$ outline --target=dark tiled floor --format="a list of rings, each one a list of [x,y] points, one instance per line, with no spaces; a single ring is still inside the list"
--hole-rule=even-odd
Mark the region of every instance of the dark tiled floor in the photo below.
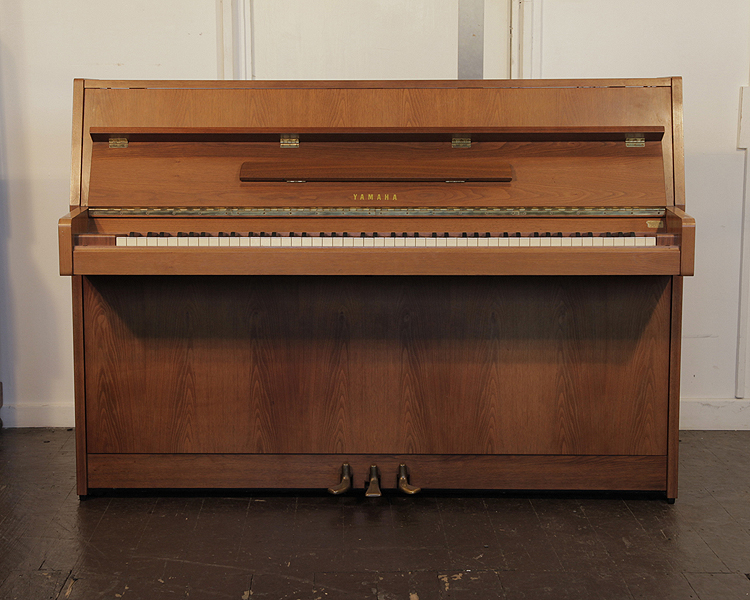
[[[734,600],[750,596],[750,432],[683,432],[681,447],[681,491],[675,506],[658,499],[632,496],[493,495],[460,497],[453,495],[403,497],[394,495],[368,501],[360,495],[340,498],[304,495],[179,494],[94,497],[80,504],[75,493],[73,432],[64,430],[21,429],[0,431],[0,599],[222,599],[421,600],[440,599],[577,600],[658,599]]]

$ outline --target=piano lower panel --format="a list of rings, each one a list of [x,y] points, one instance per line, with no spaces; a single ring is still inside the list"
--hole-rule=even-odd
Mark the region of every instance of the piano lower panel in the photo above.
[[[73,274],[80,275],[679,275],[681,266],[680,248],[676,246],[659,246],[647,248],[465,248],[448,249],[434,248],[353,249],[221,248],[136,248],[101,246],[77,246],[73,253]]]
[[[209,487],[242,488],[326,488],[338,483],[342,463],[347,462],[352,466],[354,490],[362,490],[370,464],[377,464],[381,474],[381,487],[387,489],[396,488],[398,467],[401,462],[408,465],[411,484],[427,489],[507,489],[664,491],[666,487],[666,456],[484,455],[463,455],[325,454],[90,454],[88,458],[90,488],[198,488]]]

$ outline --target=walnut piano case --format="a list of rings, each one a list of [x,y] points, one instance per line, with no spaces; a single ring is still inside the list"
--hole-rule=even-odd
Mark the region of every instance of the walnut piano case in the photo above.
[[[693,270],[694,222],[684,211],[681,81],[667,78],[646,80],[419,82],[130,82],[76,80],[71,211],[59,223],[61,273],[72,276],[73,298],[78,494],[99,488],[331,488],[332,493],[367,487],[369,496],[384,488],[518,489],[655,491],[676,498],[682,278]]]

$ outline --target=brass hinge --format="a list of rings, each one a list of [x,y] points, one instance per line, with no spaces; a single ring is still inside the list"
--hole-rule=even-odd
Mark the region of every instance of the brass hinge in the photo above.
[[[128,139],[124,137],[109,137],[109,148],[128,148]]]
[[[452,148],[471,148],[471,138],[466,136],[462,137],[456,136],[452,136]]]
[[[644,134],[633,134],[625,138],[626,147],[645,147],[645,138]]]
[[[280,148],[299,148],[299,134],[281,134],[280,139]]]

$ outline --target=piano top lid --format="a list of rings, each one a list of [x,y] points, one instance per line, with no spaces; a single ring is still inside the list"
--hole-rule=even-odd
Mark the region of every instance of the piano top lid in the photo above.
[[[253,142],[277,142],[281,134],[298,134],[301,144],[329,142],[400,143],[438,143],[465,134],[485,150],[494,144],[498,159],[512,167],[513,182],[461,184],[443,192],[439,205],[469,206],[555,205],[666,206],[682,204],[681,89],[678,77],[654,79],[424,81],[291,81],[76,81],[71,206],[245,206],[255,192],[262,192],[257,205],[342,205],[373,192],[398,194],[398,202],[407,206],[425,205],[419,195],[430,194],[435,183],[375,190],[322,183],[285,191],[238,180],[241,165],[251,159],[240,146]],[[636,154],[623,150],[628,134],[642,134],[646,146]],[[109,137],[127,138],[131,148],[106,150]],[[507,192],[480,186],[511,186],[512,194]],[[571,151],[571,162],[563,164],[566,144]],[[520,155],[499,156],[521,147]]]
[[[107,80],[85,79],[79,80],[85,89],[275,89],[313,88],[318,89],[407,89],[414,88],[437,89],[471,89],[518,88],[581,88],[604,87],[670,87],[681,77],[662,77],[658,78],[543,79],[492,79],[470,80],[204,80]]]

